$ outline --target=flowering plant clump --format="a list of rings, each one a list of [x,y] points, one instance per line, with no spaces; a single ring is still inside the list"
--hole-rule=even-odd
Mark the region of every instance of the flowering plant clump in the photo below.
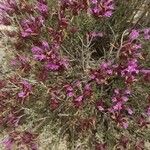
[[[114,4],[113,0],[91,0],[91,5],[92,5],[90,9],[92,15],[96,17],[111,17],[112,16],[112,12],[114,9]]]
[[[7,38],[6,47],[7,54],[5,63],[1,63],[0,92],[0,122],[1,132],[6,136],[1,141],[3,148],[8,150],[21,149],[37,150],[40,149],[59,149],[56,146],[59,139],[66,141],[66,149],[97,150],[126,150],[130,149],[143,150],[147,148],[146,144],[150,138],[150,89],[150,62],[149,43],[150,37],[148,1],[142,0],[137,1],[103,0],[34,0],[27,1],[22,0],[2,0],[0,3],[0,24],[13,27],[14,31],[3,31],[1,34]],[[50,139],[53,133],[56,137]]]

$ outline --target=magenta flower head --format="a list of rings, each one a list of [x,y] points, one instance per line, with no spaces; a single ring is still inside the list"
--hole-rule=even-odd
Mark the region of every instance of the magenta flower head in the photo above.
[[[38,149],[37,146],[36,140],[37,136],[38,135],[27,131],[21,132],[13,131],[11,132],[10,132],[8,137],[5,138],[2,142],[6,149],[6,150],[10,150],[14,149],[14,146],[19,146],[17,147],[23,146],[25,149],[36,150]]]
[[[146,83],[149,83],[150,81],[150,69],[146,68],[148,69],[142,69],[141,68],[140,73]]]
[[[14,128],[18,126],[20,122],[20,120],[23,116],[23,111],[15,109],[16,108],[12,108],[12,109],[9,113],[5,118],[4,121],[7,126],[10,127]]]
[[[125,41],[123,45],[121,46],[120,51],[120,58],[126,60],[128,60],[129,58],[136,59],[134,58],[139,58],[139,55],[141,55],[141,51],[142,45],[141,44],[136,42],[136,43],[131,40],[127,40],[129,41]]]
[[[0,24],[7,25],[11,25],[11,21],[12,21],[10,17],[12,14],[16,12],[17,14],[18,10],[17,4],[16,0],[2,0],[4,1],[0,1]]]
[[[127,129],[129,125],[129,123],[127,119],[128,118],[126,118],[121,114],[118,115],[117,114],[115,119],[114,119],[117,124],[121,127],[125,129]]]
[[[46,1],[44,0],[38,0],[37,5],[36,3],[35,9],[37,9],[40,14],[46,18],[48,17],[48,6]]]
[[[58,108],[60,104],[59,101],[55,98],[51,98],[50,101],[49,105],[51,110],[53,111],[57,109]]]
[[[23,132],[21,136],[20,136],[22,144],[23,144],[29,149],[34,150],[38,150],[37,143],[36,142],[37,134],[34,134],[30,132],[26,131],[24,132]]]
[[[33,3],[32,5],[29,1],[26,1],[24,0],[20,2],[19,5],[20,11],[23,13],[28,13],[29,15],[33,15],[35,10],[34,5],[33,7]]]
[[[10,15],[13,15],[11,14],[18,11],[17,3],[16,0],[3,0],[5,1],[1,1],[0,4],[0,13],[4,12]]]
[[[3,141],[4,147],[8,150],[38,150],[37,135],[32,132],[22,130],[28,127],[34,127],[34,131],[37,130],[40,135],[52,129],[64,132],[64,138],[71,132],[73,144],[76,149],[106,150],[111,149],[133,149],[138,150],[138,147],[134,148],[135,144],[134,137],[139,138],[145,138],[146,130],[149,126],[150,108],[150,102],[146,103],[146,98],[149,93],[150,73],[148,44],[150,37],[150,28],[135,29],[138,27],[144,27],[147,23],[147,8],[141,3],[137,3],[127,0],[27,0],[0,0],[0,24],[3,24],[2,35],[6,36],[6,40],[0,40],[1,47],[7,50],[6,61],[12,58],[11,63],[5,62],[1,64],[0,73],[0,126],[10,135]],[[135,8],[140,8],[140,5],[146,8],[137,23],[133,23],[136,21]],[[44,139],[40,138],[39,150],[42,146]],[[135,128],[139,132],[129,132]],[[78,141],[82,141],[83,144],[78,145]],[[47,149],[51,149],[51,145],[48,145]],[[66,144],[70,145],[69,140]],[[51,127],[46,125],[50,123]],[[126,138],[128,134],[130,139]],[[6,27],[3,25],[11,25]],[[111,17],[114,13],[114,17]]]
[[[0,90],[6,86],[7,84],[8,83],[4,80],[1,80],[0,78]]]
[[[45,41],[41,41],[43,42],[39,42],[41,43],[36,46],[33,46],[31,50],[33,54],[33,57],[36,59],[34,60],[42,61],[46,60],[46,51],[48,54],[49,48],[50,50],[49,44]]]
[[[97,4],[98,2],[98,0],[91,0],[92,4]]]
[[[100,100],[96,102],[96,106],[97,108],[100,112],[104,112],[106,107],[103,101],[101,100]]]
[[[6,150],[12,150],[13,148],[14,143],[14,139],[13,138],[8,136],[9,137],[7,137],[4,139],[3,139],[2,143],[4,146]]]
[[[131,94],[131,92],[127,89],[115,89],[114,92],[112,99],[112,106],[107,110],[111,113],[119,113],[119,114],[124,112],[124,113],[126,112],[130,115],[134,114],[133,113],[133,109],[126,105],[128,104],[126,104],[129,99],[129,97]]]
[[[83,91],[84,98],[88,98],[92,96],[92,85],[88,83],[87,82],[84,86]]]
[[[71,84],[68,84],[64,85],[64,88],[67,96],[70,98],[74,96],[74,90]]]
[[[150,28],[147,28],[143,30],[144,34],[143,33],[144,36],[145,41],[146,40],[150,40]]]
[[[146,113],[149,117],[150,115],[150,106],[148,106]]]
[[[107,80],[113,75],[113,67],[111,63],[112,62],[102,62],[99,67],[98,69],[93,70],[92,69],[90,73],[90,77],[94,82],[95,80],[97,84],[107,84]]]
[[[148,128],[148,127],[150,124],[150,122],[147,117],[146,117],[142,115],[137,119],[137,123],[140,128]]]
[[[130,40],[132,41],[138,38],[140,35],[138,30],[133,29],[130,34],[129,37]]]
[[[91,4],[90,13],[95,17],[104,17],[108,18],[106,17],[111,17],[114,9],[114,4],[113,0],[91,0]]]
[[[82,106],[84,99],[83,95],[81,95],[76,97],[75,97],[73,101],[75,107],[78,108],[81,106]]]
[[[53,44],[49,45],[48,42],[44,41],[40,42],[37,46],[33,46],[31,50],[32,50],[33,55],[35,59],[36,60],[42,62],[44,62],[44,66],[47,70],[54,71],[58,71],[67,69],[69,64],[68,63],[67,59],[63,58],[61,58],[58,51],[59,49],[59,45],[55,44]]]
[[[20,55],[18,55],[15,57],[16,58],[11,61],[11,66],[15,68],[18,68],[25,72],[26,72],[30,71],[31,67],[29,61],[30,63],[30,59],[28,57]]]
[[[19,134],[19,132],[17,132],[13,130],[13,131],[10,132],[6,138],[5,137],[3,141],[2,142],[2,143],[4,146],[6,150],[12,150],[13,149],[15,144],[16,144],[17,138]]]
[[[87,33],[87,37],[92,40],[96,40],[97,38],[105,36],[104,35],[104,33],[102,32],[98,32],[95,31]]]
[[[57,87],[52,87],[51,86],[50,91],[49,95],[50,93],[49,97],[50,96],[49,102],[49,106],[52,111],[56,110],[60,105],[59,97],[61,92],[60,88],[56,86]]]
[[[42,16],[34,17],[32,16],[29,18],[21,21],[21,27],[22,27],[21,31],[21,35],[23,38],[32,37],[30,36],[35,36],[39,35],[40,31],[41,31],[41,27],[42,27],[44,22],[44,18]]]
[[[125,80],[126,83],[131,84],[136,81],[136,78],[139,73],[139,68],[137,59],[132,59],[128,61],[126,65],[125,63],[125,67],[124,65],[121,71],[121,75]]]
[[[32,90],[32,86],[28,81],[24,80],[20,83],[20,84],[22,88],[22,89],[18,94],[18,98],[21,99],[21,102],[24,103],[24,101],[30,94]]]
[[[88,5],[87,1],[85,0],[60,0],[60,6],[62,14],[64,14],[64,12],[68,10],[69,11],[73,14],[72,15],[76,16],[83,10],[87,11]]]
[[[61,10],[64,11],[69,8],[69,7],[71,3],[71,1],[69,0],[61,0],[59,1]]]
[[[5,13],[1,13],[0,11],[0,24],[3,25],[11,25],[11,20],[9,16]]]
[[[68,27],[68,23],[69,24],[67,19],[63,17],[64,18],[60,18],[59,21],[59,25],[60,29],[64,29]]]

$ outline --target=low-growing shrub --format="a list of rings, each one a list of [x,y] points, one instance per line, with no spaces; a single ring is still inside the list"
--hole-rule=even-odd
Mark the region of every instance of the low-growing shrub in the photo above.
[[[1,35],[7,37],[6,48],[6,56],[5,65],[2,64],[0,83],[0,122],[1,130],[6,136],[1,142],[7,150],[27,149],[31,150],[44,149],[58,149],[51,147],[61,140],[66,140],[67,149],[77,149],[82,150],[87,149],[94,150],[117,150],[121,149],[128,150],[132,149],[139,150],[147,149],[145,144],[150,138],[149,124],[150,110],[150,61],[149,42],[150,38],[149,1],[143,0],[49,0],[2,0],[0,3],[0,20],[1,24],[14,27],[14,31],[4,31]],[[49,135],[54,134],[56,137],[46,143],[47,148],[41,148],[43,145],[41,140],[47,140],[38,138],[43,132],[49,132]]]

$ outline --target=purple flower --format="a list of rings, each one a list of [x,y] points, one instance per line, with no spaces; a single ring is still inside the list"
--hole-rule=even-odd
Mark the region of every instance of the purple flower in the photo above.
[[[5,116],[3,120],[4,125],[10,128],[14,128],[18,126],[22,117],[24,116],[24,111],[23,110],[18,108],[19,107],[12,107],[10,111],[9,110],[8,114],[5,114]]]
[[[51,98],[50,103],[50,109],[52,110],[56,110],[59,106],[60,105],[58,100],[55,98]]]
[[[26,92],[22,91],[19,93],[18,92],[18,97],[21,98],[25,98],[26,96]]]
[[[116,123],[120,126],[125,129],[127,129],[129,125],[128,124],[127,118],[124,117],[124,115],[116,113],[114,113],[116,114],[112,116],[112,117]]]
[[[133,110],[131,108],[127,107],[126,109],[129,115],[132,115],[133,114]]]
[[[32,36],[36,36],[40,33],[41,29],[41,26],[42,28],[44,22],[44,18],[41,16],[35,17],[31,16],[29,19],[23,20],[21,22],[22,31],[21,32],[21,36],[24,38]]]
[[[117,102],[113,107],[113,109],[118,111],[122,110],[122,107],[123,103],[121,102]]]
[[[77,15],[83,10],[87,10],[87,2],[86,1],[82,1],[82,0],[81,1],[73,0],[60,0],[60,4],[62,13],[63,15],[65,11],[68,10],[71,12],[72,12],[72,14],[76,16]]]
[[[97,0],[91,0],[92,3],[95,4],[99,1]]]
[[[3,25],[11,25],[11,20],[9,16],[5,13],[1,13],[0,11],[0,24]]]
[[[84,86],[83,89],[83,94],[84,98],[90,98],[92,95],[92,85],[87,83],[84,83],[86,84],[82,86]]]
[[[136,44],[136,42],[133,46],[133,50],[136,49],[134,50],[138,50],[142,48],[142,45],[140,43]],[[137,52],[137,54],[138,54],[138,53]]]
[[[0,78],[0,90],[4,88],[5,87],[7,82],[5,80],[1,80]]]
[[[102,32],[98,32],[92,31],[94,32],[89,32],[88,35],[88,37],[92,38],[91,39],[99,37],[103,37],[104,34]]]
[[[144,37],[147,41],[148,40],[150,39],[150,28],[145,29],[143,30],[144,32]]]
[[[36,46],[32,47],[31,51],[32,49],[32,53],[36,54],[40,54],[44,52],[43,51],[42,48],[38,47],[39,46]]]
[[[12,67],[21,69],[22,71],[26,72],[30,71],[31,67],[30,65],[30,61],[28,57],[26,56],[21,55],[17,55],[15,58],[15,60],[14,58],[11,62]]]
[[[32,150],[37,150],[38,148],[36,142],[37,135],[27,131],[23,132],[20,138],[21,138],[22,144],[27,145],[25,146]]]
[[[68,60],[64,58],[61,58],[58,50],[59,49],[59,45],[55,44],[53,44],[49,45],[48,42],[44,41],[43,41],[39,43],[35,46],[33,46],[31,50],[33,54],[33,56],[35,59],[35,60],[39,61],[44,62],[44,65],[45,69],[52,71],[59,71],[67,69],[69,64],[68,65]]]
[[[107,81],[110,77],[111,76],[113,75],[113,67],[111,63],[112,62],[102,62],[99,67],[98,69],[93,70],[92,69],[90,73],[90,77],[94,82],[95,80],[97,84],[107,84]]]
[[[137,120],[137,124],[138,124],[140,128],[147,128],[150,123],[145,116],[141,115]]]
[[[14,142],[13,138],[9,137],[6,137],[2,142],[3,146],[4,145],[6,150],[12,150]]]
[[[64,86],[66,93],[68,97],[73,97],[74,95],[74,91],[73,93],[74,90],[72,86],[73,85],[68,84]]]
[[[18,11],[17,3],[16,0],[5,0],[2,2],[0,2],[0,13],[3,13],[1,12],[5,13],[4,12],[10,14],[8,15],[13,15],[11,14],[17,11]]]
[[[20,146],[22,146],[26,148],[27,149],[33,150],[37,150],[37,148],[38,150],[36,141],[37,135],[38,134],[34,134],[32,133],[27,131],[21,132],[11,131],[13,132],[10,132],[8,137],[4,139],[2,143],[3,143],[6,149],[7,150],[12,150],[14,145],[18,147],[16,148],[20,148]]]
[[[149,117],[150,115],[150,105],[147,109],[146,113]]]
[[[127,121],[123,121],[122,123],[122,127],[125,129],[129,128],[128,127],[128,122]]]
[[[112,15],[112,11],[108,11],[104,13],[104,16],[107,17],[111,17]]]
[[[47,17],[48,15],[48,9],[47,2],[44,0],[38,0],[37,4],[35,8],[39,11],[42,16]]]
[[[44,53],[48,52],[48,51],[50,48],[47,42],[46,41],[42,41],[40,45],[41,46],[33,46],[31,50],[34,55],[34,58],[39,61],[42,61],[46,59],[46,54]]]
[[[28,97],[32,90],[32,85],[28,82],[24,80],[20,83],[22,87],[22,89],[18,94],[18,98],[22,99],[21,100],[21,102],[25,102],[23,101]]]
[[[146,68],[148,69],[142,69],[141,68],[140,73],[143,78],[145,82],[149,83],[150,81],[150,69]]]
[[[90,13],[95,17],[111,17],[112,15],[112,13],[114,9],[114,5],[113,0],[91,0],[91,2]]]
[[[67,19],[63,17],[64,18],[60,18],[59,21],[59,25],[60,29],[64,29],[68,27],[68,23],[69,24]]]
[[[134,40],[138,38],[139,36],[140,35],[138,30],[133,29],[130,34],[129,37],[130,40]]]
[[[28,81],[24,80],[21,82],[23,89],[24,90],[26,90],[31,91],[32,87],[30,83]]]
[[[48,70],[55,71],[59,70],[60,66],[56,64],[52,63],[54,62],[48,62],[50,63],[46,64],[46,67]]]
[[[83,95],[79,95],[81,96],[78,96],[73,100],[74,106],[78,108],[79,107],[83,104],[83,97],[84,99]]]
[[[141,54],[140,50],[142,47],[143,46],[139,43],[135,43],[130,40],[131,41],[128,40],[127,42],[126,40],[120,48],[120,58],[124,60],[133,59],[138,59]]]
[[[18,116],[20,115],[14,113],[10,113],[5,119],[7,126],[12,127],[17,127],[19,124],[20,120],[22,116]]]
[[[120,111],[127,111],[131,116],[133,112],[131,108],[127,106],[126,107],[126,103],[129,99],[129,97],[131,93],[128,89],[123,90],[119,89],[115,89],[114,92],[114,94],[112,98],[112,107],[111,107],[108,109],[110,112],[111,113],[117,112],[120,113]]]
[[[144,74],[150,74],[150,69],[141,69],[140,72]]]
[[[102,112],[105,111],[105,107],[104,109],[105,105],[104,102],[102,100],[98,100],[100,101],[96,102],[96,106],[98,110]]]
[[[10,17],[13,13],[18,11],[18,9],[17,5],[16,0],[3,0],[5,1],[0,1],[0,24],[7,25],[11,25],[11,18]]]
[[[130,97],[131,93],[131,90],[127,89],[124,91],[125,95],[129,95]]]
[[[133,60],[129,60],[125,66],[122,66],[121,72],[121,76],[124,78],[126,83],[131,84],[135,81],[136,81],[136,76],[139,74],[138,63],[137,59],[131,59]]]
[[[68,59],[64,58],[63,57],[60,61],[60,65],[61,65],[63,69],[67,69],[69,66],[69,64]]]

